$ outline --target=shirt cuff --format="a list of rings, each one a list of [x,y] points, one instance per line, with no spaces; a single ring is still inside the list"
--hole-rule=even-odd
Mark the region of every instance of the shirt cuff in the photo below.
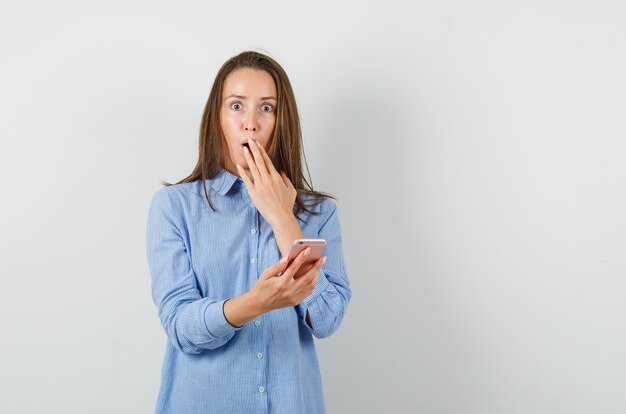
[[[235,327],[228,322],[224,314],[223,307],[227,299],[210,303],[205,310],[205,323],[207,331],[212,336],[218,338],[224,337],[235,332],[243,327]]]

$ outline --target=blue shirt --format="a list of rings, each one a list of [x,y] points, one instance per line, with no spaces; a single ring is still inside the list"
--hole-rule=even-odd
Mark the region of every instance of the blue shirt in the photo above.
[[[224,318],[223,307],[225,300],[245,293],[253,287],[264,270],[280,260],[281,255],[271,227],[257,211],[241,179],[224,169],[217,176],[206,181],[211,203],[216,211],[209,209],[201,180],[162,188],[155,193],[150,205],[147,223],[147,255],[152,283],[152,297],[168,339],[162,369],[161,385],[156,406],[156,413],[192,414],[197,413],[325,413],[320,372],[313,337],[324,338],[337,331],[352,295],[343,257],[341,232],[336,204],[331,198],[312,208],[322,214],[318,216],[300,212],[306,223],[299,222],[305,238],[323,238],[328,242],[324,252],[328,259],[319,274],[313,293],[297,306],[270,311],[238,328],[233,326]],[[307,309],[312,323],[313,329],[305,321]]]

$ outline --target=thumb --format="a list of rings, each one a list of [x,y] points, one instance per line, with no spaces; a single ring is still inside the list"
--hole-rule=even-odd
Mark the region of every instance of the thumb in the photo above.
[[[272,277],[277,277],[284,272],[287,266],[287,257],[285,256],[273,265],[265,270],[259,279],[268,279]]]

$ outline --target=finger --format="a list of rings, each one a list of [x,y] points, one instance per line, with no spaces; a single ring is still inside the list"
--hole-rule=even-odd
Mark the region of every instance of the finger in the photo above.
[[[317,284],[319,276],[320,275],[316,272],[314,277],[305,285],[305,288],[310,292],[312,292]]]
[[[284,274],[289,277],[285,278],[288,279],[293,280],[293,277],[300,267],[305,261],[307,257],[310,252],[310,247],[307,248],[300,252],[288,267],[284,273]]]
[[[298,279],[306,275],[311,268],[315,265],[315,262],[305,262],[294,276],[294,279]]]
[[[259,278],[260,279],[268,279],[272,277],[276,277],[280,276],[285,271],[287,263],[287,259],[288,258],[284,257],[270,267],[265,270]]]
[[[301,290],[305,290],[312,286],[314,287],[317,281],[318,273],[317,269],[313,272],[307,273],[306,277],[299,278],[296,285],[296,289]]]
[[[326,260],[326,256],[322,258],[318,259],[308,272],[300,278],[298,280],[302,279],[302,284],[307,285],[318,278],[318,274]]]
[[[244,156],[246,159],[250,172],[252,173],[253,179],[255,183],[259,183],[261,180],[261,176],[256,163],[250,151],[247,147],[244,146]],[[252,146],[252,144],[249,145]]]
[[[254,161],[262,179],[265,179],[269,175],[267,167],[266,167],[264,159],[261,153],[260,147],[261,145],[255,140],[249,139],[249,146],[254,156]]]
[[[273,164],[269,156],[262,145],[256,141],[257,146],[262,157],[264,161],[265,166],[267,169],[269,175],[278,175],[278,173]]]
[[[284,171],[281,171],[280,174],[286,186],[290,189],[295,190],[295,188],[290,180]]]
[[[319,267],[313,271],[309,280],[306,280],[301,284],[295,288],[301,293],[302,297],[301,301],[305,299],[312,294],[318,282],[319,278]],[[301,279],[306,279],[305,277]]]
[[[247,171],[245,171],[241,165],[237,163],[236,166],[241,178],[248,189],[249,191],[254,185],[252,181],[252,180],[249,176]]]

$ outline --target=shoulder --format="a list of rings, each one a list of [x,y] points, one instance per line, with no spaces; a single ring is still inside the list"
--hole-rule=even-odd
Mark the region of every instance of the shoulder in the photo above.
[[[167,211],[171,213],[180,210],[184,205],[188,203],[190,197],[197,197],[197,188],[199,181],[195,181],[190,183],[174,184],[175,185],[165,186],[157,190],[153,195],[150,204],[150,211],[154,210]]]
[[[306,207],[314,213],[302,212],[301,215],[306,220],[304,221],[315,223],[315,227],[323,227],[332,217],[336,217],[337,209],[337,202],[332,198],[327,197],[317,198],[312,195],[305,194],[302,199],[303,202]]]
[[[335,200],[331,198],[326,197],[325,196],[319,206],[319,211],[322,216],[326,216],[327,217],[332,214],[334,214],[337,209],[337,204]]]
[[[315,197],[314,195],[305,193],[300,196],[300,198],[305,206],[310,210],[316,213],[323,214],[334,211],[337,207],[337,203],[333,198],[327,197]]]

